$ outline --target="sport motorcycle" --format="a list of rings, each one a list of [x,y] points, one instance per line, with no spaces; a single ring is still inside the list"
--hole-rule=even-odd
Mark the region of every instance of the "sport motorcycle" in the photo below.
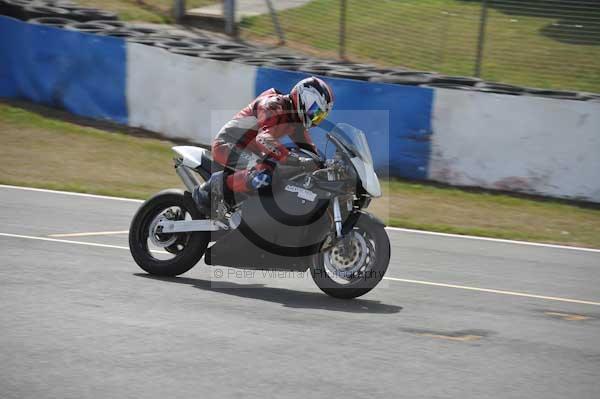
[[[276,165],[271,184],[250,195],[236,194],[233,199],[221,198],[208,209],[199,209],[191,194],[194,188],[211,177],[213,173],[223,173],[224,167],[212,161],[209,151],[201,147],[187,146],[173,146],[175,170],[188,190],[170,189],[159,192],[143,203],[132,220],[129,232],[129,247],[135,262],[145,271],[153,275],[176,276],[185,273],[197,264],[203,256],[206,264],[245,269],[302,272],[309,270],[316,285],[326,294],[339,298],[356,298],[372,290],[383,278],[390,260],[390,242],[383,222],[365,210],[373,198],[381,197],[381,189],[365,134],[351,125],[340,123],[335,125],[326,133],[327,145],[333,144],[330,156],[295,147],[288,148],[297,155],[312,158],[311,168],[288,167],[284,164]]]

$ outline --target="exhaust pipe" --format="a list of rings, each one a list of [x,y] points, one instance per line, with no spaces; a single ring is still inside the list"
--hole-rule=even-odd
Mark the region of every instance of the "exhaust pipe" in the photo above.
[[[175,165],[176,172],[190,193],[195,187],[201,184],[198,180],[195,175],[190,168],[186,166],[179,162]]]

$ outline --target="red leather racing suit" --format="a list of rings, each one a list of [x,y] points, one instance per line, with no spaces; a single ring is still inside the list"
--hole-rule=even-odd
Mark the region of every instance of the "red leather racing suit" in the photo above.
[[[273,170],[271,164],[263,161],[267,158],[271,158],[284,163],[289,155],[288,149],[278,140],[287,135],[299,147],[315,152],[315,147],[307,131],[302,124],[289,96],[283,94],[272,88],[262,93],[223,127],[214,140],[212,146],[212,155],[215,162],[236,170],[236,172],[228,174],[226,181],[228,188],[235,192],[247,192],[253,189],[250,182],[256,173],[269,173]],[[257,164],[253,165],[253,161],[258,160]]]

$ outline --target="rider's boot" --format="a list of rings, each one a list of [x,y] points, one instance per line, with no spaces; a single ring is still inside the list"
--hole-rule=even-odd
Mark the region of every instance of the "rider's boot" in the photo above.
[[[213,214],[213,211],[217,209],[223,200],[224,192],[223,193],[224,180],[223,171],[212,174],[208,181],[207,181],[201,185],[195,187],[192,193],[192,197],[200,211],[207,214]]]

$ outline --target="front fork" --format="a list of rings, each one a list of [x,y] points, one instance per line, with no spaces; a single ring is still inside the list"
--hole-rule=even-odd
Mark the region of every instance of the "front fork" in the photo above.
[[[342,224],[342,218],[340,204],[339,196],[335,196],[333,200],[333,205],[332,203],[334,219],[336,235],[336,239],[339,240],[343,238],[342,229],[343,225]],[[337,176],[333,168],[329,168],[327,175],[329,181],[335,181]]]
[[[340,251],[343,253],[351,250],[351,235],[349,233],[353,228],[358,218],[359,213],[353,211],[352,203],[349,203],[348,209],[349,213],[347,216],[346,221],[343,220],[342,215],[340,200],[338,196],[333,198],[332,204],[336,236],[334,241],[336,241],[341,244]]]
[[[339,197],[336,196],[333,200],[333,208],[334,220],[336,232],[336,238],[341,239],[343,234],[342,233],[342,226],[343,228],[342,221],[342,217],[341,213]]]

